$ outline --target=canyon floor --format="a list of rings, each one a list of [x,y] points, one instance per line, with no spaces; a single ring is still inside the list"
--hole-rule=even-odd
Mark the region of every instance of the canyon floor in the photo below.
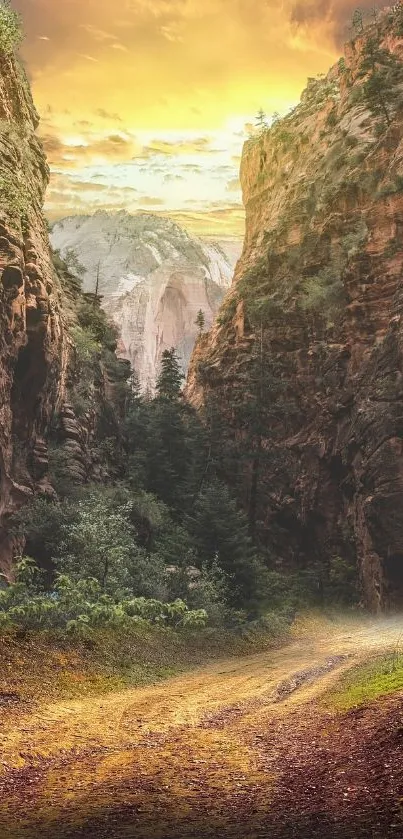
[[[384,649],[399,649],[403,620],[389,621],[318,625],[282,649],[219,662],[146,688],[126,690],[108,695],[54,703],[36,709],[10,708],[4,715],[0,735],[0,839],[27,839],[38,835],[46,839],[123,839],[127,837],[162,839],[193,837],[273,838],[380,839],[403,836],[403,695],[399,693],[342,713],[323,699],[344,672],[362,659]]]

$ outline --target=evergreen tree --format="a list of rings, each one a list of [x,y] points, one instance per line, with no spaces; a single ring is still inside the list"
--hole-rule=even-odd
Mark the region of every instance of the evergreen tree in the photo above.
[[[145,448],[145,487],[147,491],[153,493],[172,509],[180,509],[189,465],[189,454],[186,444],[186,431],[184,423],[183,407],[179,402],[164,395],[164,398],[156,398],[150,404],[147,412],[146,425],[143,429]]]
[[[380,116],[385,119],[387,126],[391,125],[392,118],[391,109],[396,99],[396,92],[394,86],[393,71],[401,70],[401,65],[390,51],[380,46],[379,40],[375,37],[367,38],[363,51],[363,59],[360,69],[360,77],[365,79],[363,86],[364,101],[371,112],[376,116]]]
[[[201,337],[204,331],[205,325],[205,316],[203,311],[199,310],[196,318],[195,325],[198,327],[199,331],[199,337]]]
[[[269,463],[280,457],[276,445],[276,438],[284,434],[284,423],[293,416],[295,408],[286,391],[283,379],[285,362],[274,359],[265,328],[265,324],[273,312],[272,302],[263,300],[247,305],[247,313],[255,335],[255,340],[244,387],[236,391],[236,395],[233,404],[234,420],[237,431],[238,462],[244,476],[242,484],[246,492],[241,502],[248,513],[250,533],[254,538],[256,529],[259,497],[261,493],[261,485]]]
[[[236,504],[226,486],[216,479],[204,486],[196,501],[192,512],[187,521],[189,531],[193,537],[199,567],[220,568],[229,582],[229,606],[236,608],[244,608],[251,613],[255,613],[264,588],[263,582],[264,570],[257,559],[253,545],[248,533],[248,523],[244,514],[237,510]]]
[[[175,402],[179,397],[181,392],[182,383],[184,379],[184,375],[180,367],[178,358],[175,348],[163,352],[161,363],[161,367],[156,386],[156,391],[158,396]]]
[[[264,109],[260,109],[258,112],[256,119],[256,125],[258,129],[262,132],[264,132],[268,127],[267,116],[263,110]]]
[[[352,28],[355,34],[361,34],[364,30],[364,17],[363,13],[361,9],[357,8],[353,13],[352,22]]]

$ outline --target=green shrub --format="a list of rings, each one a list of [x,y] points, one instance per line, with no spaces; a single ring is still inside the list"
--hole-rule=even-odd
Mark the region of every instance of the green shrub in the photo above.
[[[27,222],[28,212],[31,201],[31,197],[27,190],[27,186],[23,187],[20,176],[18,172],[12,173],[4,169],[0,176],[0,209],[4,210],[14,222],[19,222],[25,226]]]
[[[80,326],[75,326],[71,328],[70,333],[75,345],[78,365],[82,368],[88,365],[92,366],[99,357],[101,346],[100,342],[96,340],[92,332],[91,331]]]
[[[326,125],[330,128],[334,127],[337,125],[338,119],[337,115],[337,111],[334,107],[328,115],[326,122]]]
[[[217,321],[219,326],[224,326],[231,322],[236,313],[237,306],[239,301],[237,297],[233,296],[229,299],[225,300],[220,310]]]
[[[331,267],[326,267],[314,277],[310,277],[304,282],[303,287],[304,294],[301,300],[301,306],[306,311],[312,311],[319,310],[326,311],[330,310],[339,304],[343,296],[344,289],[340,274],[336,273]]]
[[[204,609],[190,610],[181,599],[169,604],[143,598],[138,598],[120,601],[104,593],[98,581],[90,578],[74,581],[66,574],[58,574],[50,591],[45,590],[41,572],[32,559],[22,558],[17,565],[17,581],[0,592],[0,628],[15,627],[26,630],[60,629],[69,633],[81,635],[86,634],[94,628],[105,626],[115,627],[143,621],[148,623],[169,626],[177,629],[185,627],[204,627],[209,619]]]

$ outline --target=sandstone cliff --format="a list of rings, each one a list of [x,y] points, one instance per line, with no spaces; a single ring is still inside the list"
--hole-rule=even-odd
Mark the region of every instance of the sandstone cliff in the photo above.
[[[42,204],[49,174],[43,150],[35,134],[38,122],[26,78],[17,58],[2,54],[0,58],[0,570],[8,572],[13,552],[13,537],[7,531],[7,517],[36,491],[50,491],[46,478],[48,463],[46,434],[62,388],[64,362],[61,318],[59,312],[58,283],[51,259],[46,225],[42,213]]]
[[[324,78],[310,80],[299,105],[285,118],[246,143],[240,170],[247,218],[245,244],[232,287],[212,331],[198,342],[189,373],[187,393],[196,406],[214,404],[225,418],[227,439],[234,445],[249,438],[250,457],[233,480],[260,540],[287,564],[299,567],[328,563],[336,556],[358,558],[367,603],[374,609],[403,604],[403,72],[403,18],[401,6],[393,13],[384,14],[345,48],[345,55]]]
[[[162,352],[174,346],[186,371],[197,334],[195,321],[198,310],[204,311],[206,327],[210,327],[232,277],[233,265],[218,244],[198,240],[169,220],[148,214],[130,215],[126,212],[110,213],[100,211],[91,216],[69,217],[54,224],[51,236],[53,245],[67,261],[82,268],[84,291],[93,292],[97,286],[103,298],[104,309],[114,320],[120,331],[120,355],[130,361],[144,389],[153,388]]]

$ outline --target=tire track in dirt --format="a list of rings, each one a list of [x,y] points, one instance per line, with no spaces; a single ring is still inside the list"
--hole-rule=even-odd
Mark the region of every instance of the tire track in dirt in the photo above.
[[[267,837],[271,804],[281,788],[283,754],[280,743],[295,743],[300,738],[301,748],[318,713],[315,702],[320,693],[365,651],[395,643],[397,631],[395,623],[351,627],[350,634],[336,626],[277,651],[216,664],[149,688],[125,691],[109,696],[54,705],[22,716],[1,733],[2,761],[0,772],[0,836],[5,839],[71,839],[123,839],[130,836],[139,839],[175,839],[214,837]]]

